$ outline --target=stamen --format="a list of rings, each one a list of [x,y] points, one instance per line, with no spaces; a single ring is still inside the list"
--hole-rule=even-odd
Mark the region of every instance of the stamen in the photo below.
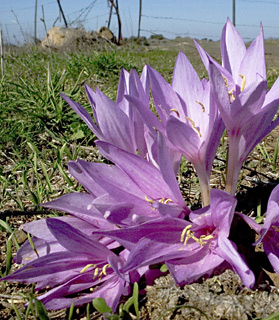
[[[202,112],[205,112],[205,109],[204,105],[200,102],[196,100],[195,102],[199,104],[202,108]]]
[[[106,276],[107,274],[106,270],[109,266],[110,268],[110,264],[107,264],[103,266],[102,270],[99,275],[99,279],[101,279],[102,275]]]
[[[192,227],[192,225],[187,225],[183,230],[181,234],[180,242],[184,242],[184,245],[186,245],[189,239],[192,238],[195,242],[199,243],[201,247],[207,243],[207,241],[208,241],[214,238],[214,236],[210,235],[201,235],[200,238],[198,238],[196,237],[191,229]],[[185,236],[186,234],[186,238]]]
[[[154,202],[151,198],[150,200],[145,194],[145,197],[144,197],[147,202],[151,204],[155,203]]]
[[[201,246],[206,244],[206,241],[210,240],[214,238],[212,235],[206,235],[208,236],[202,235],[200,238],[200,242]]]
[[[180,242],[184,242],[184,239],[185,235],[187,232],[192,226],[193,225],[189,225],[187,226],[183,229],[180,240]]]
[[[242,79],[241,87],[240,91],[242,92],[244,90],[246,83],[246,76],[239,74],[239,75]]]
[[[92,267],[96,268],[96,264],[87,264],[80,272],[80,273],[84,273],[86,271],[90,268]]]
[[[164,203],[166,204],[170,202],[174,202],[170,199],[166,199]]]
[[[228,93],[232,100],[233,102],[235,100],[235,96],[233,95],[233,91],[235,90],[231,89],[232,90],[228,91]]]
[[[224,81],[227,88],[229,87],[227,79],[223,76]]]
[[[173,108],[171,108],[170,111],[172,111],[176,113],[179,118],[180,116],[180,115],[177,109]]]
[[[94,279],[98,276],[99,270],[99,269],[97,266],[94,271],[94,274],[93,279]]]
[[[161,198],[159,201],[161,203],[166,204],[170,202],[174,202],[170,199]]]
[[[191,124],[193,129],[195,130],[199,137],[203,137],[202,136],[199,130],[196,128],[195,123],[193,120],[187,117],[185,117],[187,121],[188,120]]]

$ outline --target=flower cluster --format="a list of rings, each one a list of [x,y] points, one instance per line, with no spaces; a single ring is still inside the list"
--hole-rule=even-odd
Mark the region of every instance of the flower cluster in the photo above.
[[[255,283],[255,277],[237,246],[230,238],[230,232],[237,202],[234,196],[240,171],[244,161],[255,146],[278,125],[279,119],[275,117],[279,103],[279,80],[275,82],[271,89],[267,91],[263,29],[248,49],[232,23],[228,20],[223,29],[221,40],[222,66],[217,63],[196,43],[197,49],[208,72],[209,80],[201,80],[183,52],[178,54],[171,85],[155,70],[149,66],[145,67],[140,78],[135,70],[121,72],[116,102],[112,101],[99,90],[94,91],[86,85],[86,92],[92,108],[94,120],[83,107],[66,96],[61,95],[79,115],[97,137],[96,144],[101,154],[113,164],[91,163],[80,160],[69,162],[69,172],[88,192],[67,194],[42,206],[66,212],[70,215],[31,222],[22,227],[33,236],[33,244],[26,242],[18,251],[15,262],[24,266],[1,280],[37,283],[36,290],[51,289],[39,297],[47,309],[57,309],[85,304],[95,298],[104,298],[114,312],[122,295],[129,295],[130,285],[143,277],[148,284],[161,274],[159,269],[149,266],[165,264],[178,286],[191,283],[203,277],[212,275],[219,268],[230,268],[238,274],[245,286],[252,288]],[[279,187],[276,187],[270,197],[264,224],[259,225],[252,218],[239,214],[259,235],[258,243],[262,242],[265,251],[275,271],[279,273],[278,263],[279,259]],[[186,205],[176,179],[182,155],[192,163],[199,179],[203,207],[192,212]],[[226,190],[210,189],[209,184],[212,164],[225,128],[229,139]],[[157,115],[150,110],[150,89]]]

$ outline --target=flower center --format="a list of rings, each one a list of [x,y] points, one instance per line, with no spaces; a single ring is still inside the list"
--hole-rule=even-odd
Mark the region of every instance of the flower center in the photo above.
[[[79,272],[82,273],[86,272],[89,268],[93,267],[94,269],[94,274],[93,279],[94,279],[98,276],[99,278],[99,282],[104,274],[105,277],[107,274],[106,269],[107,271],[107,268],[111,267],[110,264],[105,264],[102,268],[98,268],[96,264],[88,264]]]
[[[195,242],[199,243],[201,247],[207,243],[207,241],[208,241],[214,238],[212,235],[202,235],[198,238],[195,236],[193,231],[191,230],[192,226],[193,225],[187,225],[183,230],[181,234],[180,242],[183,242],[185,246],[190,238],[192,238]]]

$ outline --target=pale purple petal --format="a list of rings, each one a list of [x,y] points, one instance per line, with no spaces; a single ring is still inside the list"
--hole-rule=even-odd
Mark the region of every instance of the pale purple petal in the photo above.
[[[240,277],[244,285],[250,288],[254,287],[255,281],[255,277],[253,273],[249,268],[238,252],[236,250],[231,241],[224,237],[220,236],[219,238],[218,236],[218,243],[220,247],[220,255],[222,255],[225,260],[229,262],[234,270]]]
[[[245,55],[246,51],[246,47],[244,42],[242,38],[239,33],[233,25],[229,19],[228,19],[226,24],[223,29],[221,39],[221,50],[223,65],[225,69],[231,73],[235,81],[239,78],[239,71],[240,65]]]
[[[248,85],[257,80],[259,76],[263,79],[266,79],[265,53],[264,42],[264,37],[262,25],[261,24],[260,30],[260,34],[252,43],[249,47],[243,59],[239,68],[239,74],[240,74],[246,77],[246,84]],[[241,80],[238,84],[241,85]]]

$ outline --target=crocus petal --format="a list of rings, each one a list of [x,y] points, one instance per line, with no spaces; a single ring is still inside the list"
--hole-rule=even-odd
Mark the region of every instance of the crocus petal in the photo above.
[[[166,122],[170,113],[171,113],[171,109],[176,109],[181,116],[185,114],[185,113],[180,102],[180,100],[175,92],[162,76],[158,72],[152,68],[148,66],[148,74],[150,81],[152,93],[156,109],[163,124],[163,126]]]
[[[267,243],[266,245],[265,243],[264,249],[271,264],[274,270],[278,275],[279,273],[279,252],[278,247],[275,243],[273,244]],[[278,245],[278,242],[277,243]]]
[[[130,271],[142,266],[165,262],[168,260],[184,257],[190,261],[191,257],[194,261],[201,260],[200,250],[196,251],[188,250],[183,250],[183,246],[180,241],[181,231],[174,233],[166,230],[162,233],[153,233],[151,239],[145,238],[141,239],[137,244],[135,248],[131,251],[125,265],[120,271],[125,272]]]
[[[157,129],[158,130],[162,132],[163,132],[163,128],[162,125],[158,119],[157,119],[155,114],[149,109],[146,109],[143,113],[143,103],[141,98],[140,100],[140,98],[128,95],[125,96],[125,97],[129,102],[133,104],[136,109],[138,110],[139,114],[143,121],[146,126],[147,126],[149,130],[154,136]],[[156,130],[155,129],[153,128],[156,128]]]
[[[200,146],[200,140],[198,135],[196,131],[189,126],[172,116],[170,116],[166,124],[167,136],[170,142],[182,153],[187,157],[187,159],[195,164],[196,160],[195,158],[198,154],[198,150]]]
[[[239,78],[239,68],[242,61],[245,55],[246,51],[246,47],[244,42],[236,28],[233,25],[229,19],[228,19],[226,24],[223,29],[221,39],[221,51],[223,63],[224,68],[229,71],[232,75],[234,79]]]
[[[98,219],[104,219],[101,213],[93,204],[94,198],[90,194],[82,193],[73,193],[64,195],[59,198],[47,203],[42,204],[43,207],[57,210],[66,212],[71,214],[79,218],[87,221],[93,223],[97,222]]]
[[[47,219],[47,225],[51,232],[55,237],[60,244],[64,247],[71,252],[80,254],[84,253],[90,256],[95,256],[98,261],[106,260],[107,255],[110,254],[110,250],[109,250],[104,246],[98,242],[94,241],[88,236],[77,229],[74,228],[70,225],[66,223],[56,219]]]
[[[163,198],[173,199],[173,194],[169,187],[165,182],[162,177],[160,171],[149,162],[133,154],[129,153],[114,146],[105,142],[97,141],[96,143],[101,153],[108,159],[113,162],[124,171],[145,194],[153,199],[159,199]]]
[[[182,219],[178,219],[168,217],[164,219],[155,219],[151,221],[146,222],[139,225],[127,228],[120,229],[108,231],[100,231],[94,232],[94,234],[106,236],[117,241],[129,250],[132,250],[140,240],[143,237],[152,239],[152,234],[157,233],[161,233],[163,237],[166,230],[173,234],[177,234],[181,235],[182,230],[190,223]],[[173,237],[175,238],[174,242],[180,242],[176,235]]]
[[[188,60],[183,52],[179,52],[174,69],[173,76],[172,84],[172,88],[179,94],[186,103],[188,107],[194,103],[198,98],[198,97],[202,95],[203,88],[199,77],[189,60]],[[191,118],[189,114],[186,115]]]
[[[81,118],[86,124],[89,128],[95,135],[99,137],[99,139],[103,139],[105,138],[100,129],[97,127],[89,114],[86,109],[76,102],[72,100],[68,97],[65,95],[61,93],[61,96],[71,107]]]
[[[241,127],[243,124],[248,122],[261,108],[264,102],[266,94],[267,84],[265,80],[260,82],[254,82],[247,87],[242,93],[238,95],[231,105],[230,109],[231,121],[238,121],[238,127]],[[235,123],[230,125],[230,127],[234,126],[235,128]]]
[[[124,69],[121,69],[118,85],[117,95],[116,102],[117,103],[121,102],[123,100],[124,96],[124,95],[128,94],[129,90],[129,86],[128,88],[129,82],[129,72]]]
[[[164,139],[161,133],[159,131],[158,133],[158,162],[159,168],[162,174],[163,178],[168,185],[170,189],[174,195],[174,197],[176,200],[182,207],[185,206],[185,202],[181,194],[179,186],[177,182],[175,174],[173,170],[169,155],[169,150],[168,150]]]
[[[112,308],[114,313],[117,307],[124,288],[124,281],[115,277],[99,286],[97,290],[92,293],[80,295],[80,296],[72,298],[62,296],[67,294],[68,290],[75,284],[73,280],[62,286],[60,290],[56,290],[54,289],[46,294],[45,294],[38,298],[43,302],[46,308],[54,310],[66,308],[71,307],[72,303],[76,306],[80,306],[90,302],[95,298],[104,298],[108,306]],[[86,282],[79,279],[80,283],[87,283],[87,288],[91,287],[90,279]],[[79,288],[74,291],[78,292],[82,288]],[[91,276],[91,282],[92,280],[92,274]]]
[[[233,218],[237,202],[236,198],[232,196],[225,191],[216,189],[212,189],[210,193],[210,198],[211,214],[213,223],[219,233],[226,237],[229,237],[230,228]]]
[[[252,43],[249,47],[242,61],[238,71],[241,75],[246,77],[246,85],[248,85],[255,81],[257,81],[259,76],[263,79],[267,79],[266,78],[265,53],[263,28],[261,24],[260,30],[260,34]],[[239,52],[235,55],[239,57]],[[241,85],[241,80],[239,84]]]
[[[130,136],[126,132],[130,132],[129,125],[129,120],[127,115],[112,101],[100,91],[97,88],[95,98],[97,107],[96,112],[98,119],[98,124],[102,131],[102,135],[106,138],[102,140],[108,141],[123,148],[135,153],[134,146],[131,142]]]
[[[244,285],[250,288],[254,287],[255,281],[255,277],[253,273],[244,261],[236,250],[231,241],[226,238],[222,236],[218,237],[218,243],[220,247],[220,254],[225,260],[229,262],[234,270],[240,277]]]
[[[48,286],[52,287],[72,277],[78,273],[88,262],[88,257],[85,255],[73,253],[66,251],[62,251],[49,254],[39,258],[26,264],[21,268],[17,270],[13,273],[0,280],[14,281],[18,281],[26,283],[32,283],[37,282],[37,286],[36,289],[39,290],[43,288],[48,285]]]
[[[190,258],[187,264],[184,259],[184,264],[179,264],[179,262],[169,261],[166,263],[169,270],[176,283],[181,286],[183,285],[192,283],[202,277],[207,276],[211,276],[215,268],[219,266],[224,260],[223,258],[213,253],[208,253],[202,259],[202,251],[198,255],[192,257],[197,259],[195,260]]]
[[[215,65],[210,61],[209,62],[209,76],[211,83],[213,92],[216,97],[216,100],[218,108],[221,114],[221,116],[226,126],[230,124],[231,123],[231,119],[229,111],[230,105],[229,97],[227,88],[224,80],[221,74]]]

